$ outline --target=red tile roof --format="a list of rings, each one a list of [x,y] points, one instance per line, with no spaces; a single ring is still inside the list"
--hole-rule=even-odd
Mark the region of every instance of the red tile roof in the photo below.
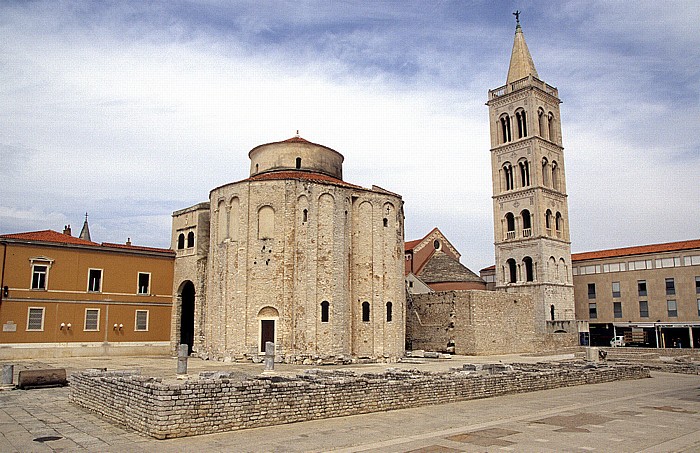
[[[130,250],[152,252],[175,254],[175,253],[172,249],[168,249],[149,247],[129,245],[125,244],[109,243],[103,242],[100,246],[106,247],[123,249]]]
[[[700,239],[695,240],[691,240],[675,242],[637,246],[580,253],[572,254],[572,261],[579,261],[593,259],[598,259],[655,253],[677,251],[700,248]]]
[[[171,249],[154,248],[150,247],[135,246],[123,244],[103,243],[101,244],[68,235],[52,230],[42,230],[31,232],[19,233],[0,235],[0,239],[4,239],[20,241],[30,241],[61,244],[72,245],[77,245],[95,247],[116,248],[135,251],[140,251],[164,253],[175,254]]]
[[[289,179],[306,180],[321,183],[327,183],[335,185],[353,188],[362,189],[362,187],[345,182],[343,180],[327,175],[313,172],[297,171],[272,171],[274,172],[263,173],[255,175],[243,181],[277,180]]]
[[[0,235],[0,238],[5,239],[11,239],[23,241],[35,241],[66,244],[92,246],[99,246],[99,244],[76,237],[64,234],[51,230],[42,230],[39,231],[20,233]]]

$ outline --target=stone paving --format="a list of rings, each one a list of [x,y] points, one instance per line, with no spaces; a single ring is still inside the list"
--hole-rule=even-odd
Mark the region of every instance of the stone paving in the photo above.
[[[662,373],[655,372],[650,379],[581,386],[440,405],[299,423],[186,438],[158,441],[118,426],[68,403],[68,388],[0,391],[0,452],[82,451],[161,452],[205,451],[286,451],[395,452],[512,451],[617,451],[700,451],[700,376]],[[145,374],[174,378],[175,358],[110,358],[103,360],[70,359],[16,362],[17,369],[64,365],[69,371],[106,365],[109,369],[138,368]],[[411,368],[439,370],[469,362],[525,361],[530,359],[516,356],[498,357],[457,357],[449,361],[401,364]],[[261,372],[261,365],[208,362],[190,360],[190,373],[215,369],[232,369],[253,374]],[[351,367],[363,371],[386,368],[393,365],[382,364]],[[281,373],[298,371],[299,367],[279,368]],[[532,361],[567,358],[559,357],[537,358]]]

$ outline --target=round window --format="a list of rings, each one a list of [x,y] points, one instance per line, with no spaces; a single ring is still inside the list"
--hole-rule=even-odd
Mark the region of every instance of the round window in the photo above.
[[[434,247],[436,250],[440,250],[441,245],[439,240],[435,240],[434,243]]]

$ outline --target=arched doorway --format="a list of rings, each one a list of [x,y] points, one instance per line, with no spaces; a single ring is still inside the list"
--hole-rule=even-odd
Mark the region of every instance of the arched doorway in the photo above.
[[[180,340],[179,344],[188,344],[188,354],[192,353],[194,337],[194,321],[195,299],[195,289],[193,283],[190,281],[185,281],[181,287],[180,295],[181,303],[180,330]]]
[[[273,307],[268,306],[261,309],[258,314],[259,324],[259,352],[265,352],[265,343],[268,342],[276,343],[277,331],[277,322],[279,318],[279,311]]]

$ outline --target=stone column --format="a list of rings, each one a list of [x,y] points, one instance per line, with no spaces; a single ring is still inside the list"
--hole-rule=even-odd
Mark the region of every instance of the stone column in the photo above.
[[[188,350],[189,348],[187,344],[180,344],[178,348],[178,355],[177,374],[179,375],[183,374],[187,374],[187,370]]]

